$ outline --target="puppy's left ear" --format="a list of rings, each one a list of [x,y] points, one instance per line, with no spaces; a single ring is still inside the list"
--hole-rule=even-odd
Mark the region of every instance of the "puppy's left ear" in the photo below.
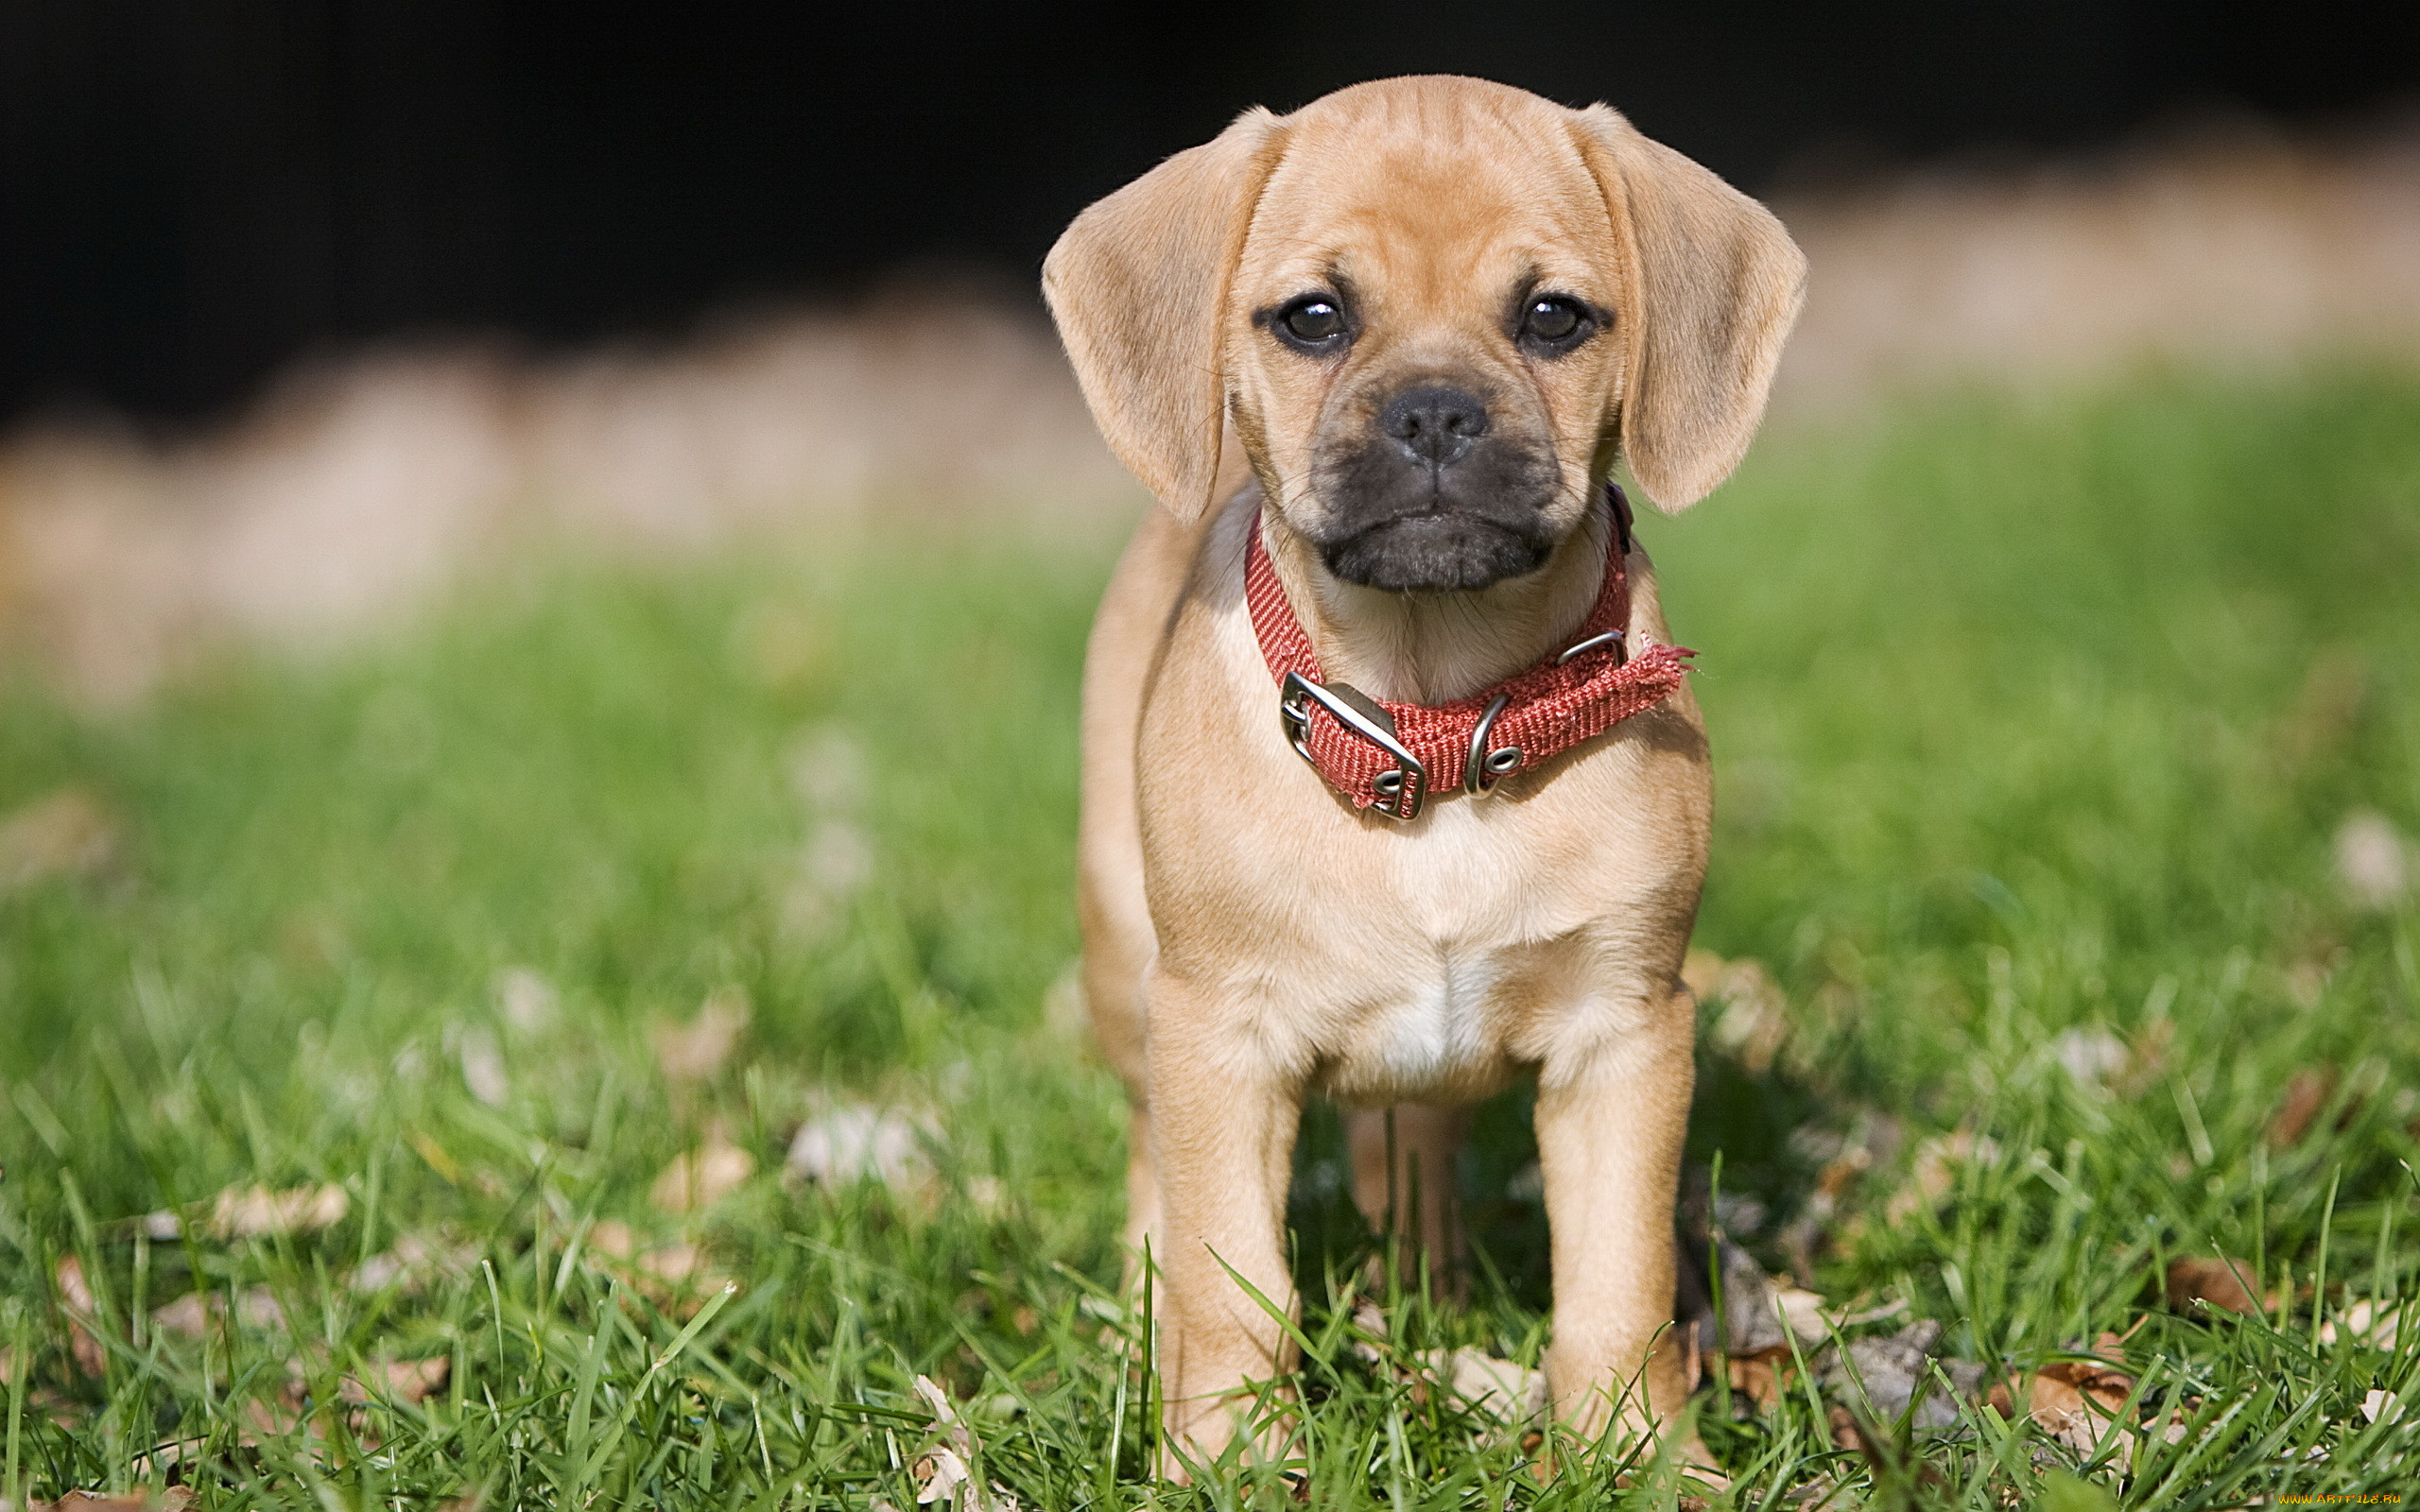
[[[1643,491],[1667,511],[1686,507],[1720,483],[1741,459],[1761,416],[1783,344],[1803,301],[1806,266],[1804,256],[1772,213],[1695,162],[1646,137],[1613,109],[1599,105],[1576,112],[1574,136],[1609,205],[1619,257],[1623,307],[1616,313],[1629,352],[1618,418],[1624,457]]]
[[[1043,289],[1090,407],[1112,450],[1167,507],[1187,519],[1206,508],[1218,472],[1225,395],[1221,318],[1254,205],[1282,147],[1283,129],[1272,113],[1257,109],[1245,112],[1215,140],[1178,155],[1080,214],[1044,262]]]

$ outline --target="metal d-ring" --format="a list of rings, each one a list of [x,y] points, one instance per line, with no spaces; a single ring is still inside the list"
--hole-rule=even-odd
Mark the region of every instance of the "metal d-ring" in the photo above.
[[[1380,773],[1372,782],[1378,800],[1370,806],[1389,818],[1407,822],[1418,816],[1425,803],[1427,778],[1425,765],[1390,730],[1335,691],[1289,671],[1281,687],[1280,710],[1282,725],[1298,754],[1316,770],[1319,765],[1309,747],[1311,702],[1326,710],[1342,727],[1380,748],[1396,764],[1394,771]]]
[[[1583,640],[1567,648],[1557,657],[1555,664],[1560,666],[1589,651],[1609,645],[1618,649],[1624,646],[1624,633],[1619,630],[1610,630]]]
[[[1465,793],[1476,798],[1490,794],[1499,778],[1516,768],[1524,758],[1524,752],[1516,745],[1491,749],[1489,744],[1494,725],[1510,701],[1511,694],[1499,694],[1490,703],[1474,728],[1466,756],[1463,785]]]

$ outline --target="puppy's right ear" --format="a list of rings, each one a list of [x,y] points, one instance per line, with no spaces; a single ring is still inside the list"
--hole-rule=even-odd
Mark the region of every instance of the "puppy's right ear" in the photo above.
[[[1112,450],[1166,506],[1188,519],[1208,507],[1219,458],[1225,385],[1220,324],[1235,266],[1260,191],[1282,149],[1283,127],[1271,112],[1254,108],[1211,142],[1178,154],[1137,180],[1083,210],[1044,262],[1043,289],[1090,407]]]

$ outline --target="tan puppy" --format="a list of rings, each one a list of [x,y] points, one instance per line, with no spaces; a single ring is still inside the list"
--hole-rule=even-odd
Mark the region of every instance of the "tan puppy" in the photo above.
[[[1366,1109],[1400,1105],[1392,1174],[1381,1124],[1355,1119],[1356,1194],[1375,1218],[1389,1191],[1423,1190],[1421,1240],[1448,1247],[1456,1108],[1533,1073],[1557,1311],[1546,1374],[1558,1412],[1582,1431],[1668,1419],[1686,1393],[1682,1352],[1669,1342],[1674,1190],[1692,1084],[1693,1003],[1677,979],[1705,867],[1710,796],[1707,747],[1686,689],[1478,797],[1437,791],[1407,823],[1349,801],[1290,747],[1273,675],[1245,602],[1248,535],[1254,530],[1328,681],[1394,704],[1443,705],[1553,659],[1593,612],[1616,535],[1602,488],[1617,458],[1659,506],[1685,507],[1725,478],[1746,448],[1804,286],[1804,259],[1768,212],[1601,106],[1575,112],[1517,90],[1461,77],[1409,77],[1347,88],[1283,118],[1259,110],[1082,213],[1049,254],[1044,286],[1089,402],[1113,448],[1158,497],[1111,583],[1090,645],[1085,690],[1080,906],[1094,1022],[1132,1098],[1130,1238],[1150,1241],[1163,1275],[1162,1349],[1171,1439],[1200,1456],[1231,1440],[1243,1388],[1290,1367],[1284,1332],[1227,1273],[1290,1299],[1282,1221],[1301,1099],[1317,1090]],[[1628,556],[1631,654],[1667,640],[1650,567]]]

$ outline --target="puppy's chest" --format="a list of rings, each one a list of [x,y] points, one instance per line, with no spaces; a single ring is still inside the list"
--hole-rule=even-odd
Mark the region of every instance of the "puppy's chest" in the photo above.
[[[1406,951],[1391,972],[1364,979],[1365,996],[1326,1006],[1319,1048],[1320,1081],[1325,1091],[1349,1099],[1382,1101],[1455,1093],[1480,1094],[1508,1079],[1517,1070],[1522,1025],[1535,1006],[1535,965],[1514,951],[1443,948],[1425,940]]]
[[[1483,843],[1400,848],[1396,864],[1361,878],[1365,890],[1311,977],[1330,985],[1323,1001],[1297,1003],[1324,1090],[1357,1101],[1482,1094],[1509,1080],[1531,1056],[1541,1022],[1564,1010],[1576,954],[1584,954],[1589,928],[1569,910],[1542,905],[1547,893],[1517,851]]]

